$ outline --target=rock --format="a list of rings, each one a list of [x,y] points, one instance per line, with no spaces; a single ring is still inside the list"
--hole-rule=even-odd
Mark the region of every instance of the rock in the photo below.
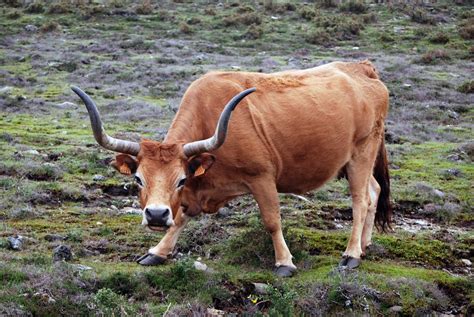
[[[461,262],[466,266],[471,266],[472,264],[472,263],[470,260],[466,259],[461,259]]]
[[[251,283],[253,284],[255,293],[259,295],[264,295],[268,294],[268,289],[269,285],[264,283]]]
[[[142,214],[142,210],[138,208],[129,207],[125,207],[123,210],[123,213],[128,214],[135,214],[140,215]]]
[[[456,112],[452,110],[448,110],[447,112],[448,116],[449,117],[453,119],[457,119],[459,118],[459,114]]]
[[[34,25],[28,24],[30,25],[27,25],[24,27],[25,31],[29,32],[34,33],[38,31],[38,27]]]
[[[213,308],[207,308],[207,310],[205,316],[213,317],[218,316],[225,316],[227,312]]]
[[[107,178],[105,176],[98,174],[97,174],[93,176],[93,181],[103,181]]]
[[[203,271],[207,271],[208,268],[206,264],[203,263],[198,261],[194,261],[194,268],[197,270]]]
[[[444,178],[449,180],[450,179],[454,179],[454,178],[462,176],[462,171],[456,168],[450,168],[452,169],[448,169],[444,170],[441,172]]]
[[[72,259],[72,252],[70,247],[65,245],[58,245],[53,251],[53,260],[54,262],[61,261],[68,261]]]
[[[393,306],[389,308],[388,312],[391,313],[401,313],[403,311],[403,307],[401,306]]]
[[[15,237],[8,237],[7,242],[8,240],[9,246],[9,248],[13,250],[18,251],[22,250],[23,244],[23,237],[20,235],[19,235]]]
[[[462,211],[462,207],[459,205],[455,203],[450,202],[446,202],[442,207],[442,209],[450,214],[454,215],[457,214]]]
[[[222,217],[226,217],[230,215],[231,211],[228,207],[223,207],[218,210],[218,216]]]
[[[71,266],[75,269],[82,272],[82,271],[86,271],[91,270],[94,268],[80,264],[72,264]]]
[[[56,105],[58,106],[57,107],[64,109],[65,108],[77,108],[77,105],[75,103],[69,102],[64,102]]]
[[[44,238],[45,240],[50,242],[64,240],[66,239],[66,237],[58,234],[48,234],[44,236]]]
[[[443,198],[445,197],[445,193],[437,189],[434,189],[433,192],[434,195],[439,198]]]
[[[13,88],[14,87],[6,86],[5,86],[0,88],[0,96],[4,96],[9,95]]]
[[[48,294],[44,292],[37,292],[33,294],[33,297],[38,299],[41,301],[46,304],[53,304],[57,301]]]
[[[344,227],[342,224],[338,223],[337,222],[334,226],[335,229],[343,229]]]
[[[410,88],[413,86],[411,84],[405,83],[403,85],[404,88]]]
[[[41,154],[36,150],[34,149],[30,149],[32,150],[28,150],[23,153],[27,154],[37,156]]]

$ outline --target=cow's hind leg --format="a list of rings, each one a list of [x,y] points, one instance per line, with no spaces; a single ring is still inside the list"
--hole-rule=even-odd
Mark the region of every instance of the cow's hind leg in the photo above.
[[[346,249],[343,255],[343,259],[340,264],[349,268],[354,268],[359,266],[362,253],[362,234],[366,222],[370,200],[369,187],[369,183],[372,177],[372,172],[377,152],[378,146],[377,138],[373,137],[368,137],[356,150],[353,156],[346,167],[352,199],[353,221],[353,226],[350,238]],[[371,213],[368,217],[372,217]]]
[[[158,265],[164,263],[169,255],[171,255],[177,242],[179,236],[182,231],[189,220],[187,216],[182,213],[181,208],[173,221],[175,221],[175,225],[169,228],[164,236],[161,240],[158,245],[150,249],[147,254],[139,258],[137,261],[139,264],[148,266],[153,265]]]
[[[362,255],[365,255],[366,249],[371,243],[372,234],[373,230],[375,217],[377,206],[378,199],[380,192],[380,187],[379,185],[373,176],[370,177],[368,189],[369,197],[369,203],[368,210],[363,229],[362,234],[361,249],[362,247]]]
[[[283,237],[281,222],[279,199],[275,184],[270,180],[265,180],[251,185],[252,192],[258,204],[263,222],[266,229],[271,235],[274,247],[275,257],[276,274],[282,277],[288,277],[292,275],[296,268],[292,261],[292,256]]]

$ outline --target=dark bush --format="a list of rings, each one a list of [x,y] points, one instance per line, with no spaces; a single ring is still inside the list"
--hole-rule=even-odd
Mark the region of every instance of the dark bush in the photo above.
[[[449,42],[449,37],[446,33],[442,32],[439,32],[429,37],[429,41],[432,43],[439,44],[445,44]]]
[[[181,22],[179,26],[179,28],[180,32],[185,34],[189,34],[193,33],[193,29],[192,28],[189,24],[185,22]]]
[[[432,24],[432,25],[436,24],[436,22],[433,17],[432,17],[422,8],[416,7],[418,8],[413,8],[409,9],[408,13],[412,21],[415,22],[422,24]]]
[[[331,43],[331,37],[329,33],[323,29],[319,28],[318,28],[306,34],[305,39],[308,43],[312,44],[325,46]]]
[[[366,13],[368,10],[368,6],[362,2],[350,1],[349,2],[339,5],[339,10],[343,12],[350,12],[358,14]]]
[[[153,12],[154,8],[151,2],[151,0],[145,0],[143,1],[135,7],[135,13],[137,14],[144,15],[148,15],[153,14]]]
[[[423,54],[419,60],[420,63],[425,64],[435,64],[439,62],[440,61],[446,61],[451,59],[447,52],[443,50],[433,50]]]
[[[316,17],[317,13],[315,9],[311,7],[307,6],[303,6],[298,12],[298,13],[303,19],[307,20],[311,20]]]
[[[470,80],[465,82],[460,86],[456,89],[460,92],[468,94],[474,93],[474,80]]]
[[[41,26],[39,30],[43,33],[45,33],[54,32],[60,30],[60,25],[55,21],[48,21]]]
[[[263,29],[264,28],[260,25],[252,24],[247,30],[245,33],[244,37],[248,39],[253,39],[253,40],[261,38],[264,32]]]
[[[466,40],[470,40],[474,39],[474,18],[470,18],[472,19],[468,19],[467,22],[463,23],[460,27],[459,30],[459,34],[462,38]]]
[[[32,14],[38,13],[42,13],[46,10],[45,9],[42,3],[38,2],[33,2],[26,7],[25,12],[30,13],[34,13]]]
[[[228,26],[247,25],[256,24],[258,25],[262,23],[262,20],[259,14],[255,13],[251,12],[253,13],[235,14],[224,18],[223,21],[224,26]]]

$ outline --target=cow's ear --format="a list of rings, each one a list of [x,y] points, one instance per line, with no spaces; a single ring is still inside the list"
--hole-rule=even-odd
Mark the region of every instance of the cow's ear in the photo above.
[[[138,167],[138,163],[136,159],[129,155],[125,154],[117,154],[115,158],[110,164],[112,166],[118,171],[122,174],[126,175],[130,175],[135,173]]]
[[[193,177],[197,177],[205,174],[208,169],[212,166],[215,161],[215,156],[211,154],[208,153],[204,153],[199,155],[195,156],[188,160],[188,173]]]

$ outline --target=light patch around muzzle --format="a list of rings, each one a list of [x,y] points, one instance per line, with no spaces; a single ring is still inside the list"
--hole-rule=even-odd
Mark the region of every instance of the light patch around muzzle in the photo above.
[[[144,226],[148,227],[153,230],[161,231],[175,225],[175,223],[173,219],[173,213],[171,212],[169,213],[163,226],[157,226],[151,225],[149,224],[147,219],[146,218],[145,210],[148,208],[153,209],[166,208],[170,210],[172,209],[165,205],[164,205],[151,204],[146,206],[146,207],[142,209],[142,226]]]

